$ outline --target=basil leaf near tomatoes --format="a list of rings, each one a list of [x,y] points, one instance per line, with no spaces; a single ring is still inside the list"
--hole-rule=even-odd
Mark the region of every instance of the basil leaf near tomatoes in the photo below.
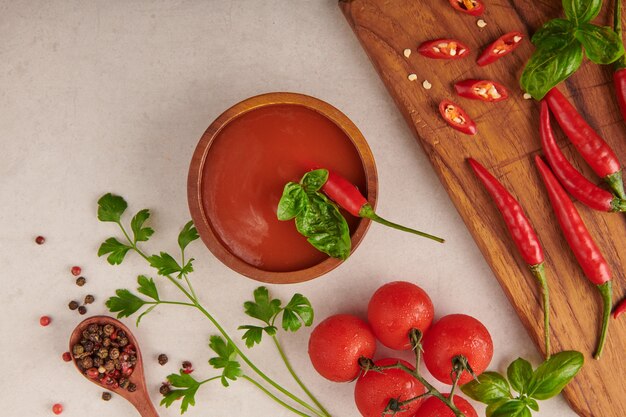
[[[564,351],[556,354],[542,363],[534,370],[529,362],[521,358],[512,362],[507,369],[508,380],[497,372],[486,372],[482,374],[475,380],[461,386],[461,390],[472,399],[487,404],[486,417],[502,417],[507,416],[528,417],[532,416],[532,411],[539,411],[539,405],[537,400],[546,400],[559,394],[562,390],[576,375],[584,365],[584,356],[578,351]],[[515,398],[510,390],[512,387],[518,394]]]
[[[295,219],[296,228],[301,235],[305,236],[310,244],[320,251],[325,253],[334,258],[345,260],[349,256],[351,249],[350,231],[346,221],[335,204],[319,191],[328,178],[328,171],[321,169],[308,172],[303,177],[300,183],[289,182],[285,187],[277,208],[277,219],[284,221]]]

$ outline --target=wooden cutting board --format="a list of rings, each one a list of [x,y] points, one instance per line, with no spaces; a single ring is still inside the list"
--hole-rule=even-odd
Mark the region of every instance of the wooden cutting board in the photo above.
[[[551,323],[553,351],[576,349],[585,354],[585,367],[564,392],[571,406],[579,415],[587,417],[626,417],[626,319],[612,320],[607,343],[602,359],[596,362],[592,356],[599,331],[600,298],[595,287],[587,281],[562,235],[532,157],[540,151],[538,102],[524,99],[517,82],[533,48],[528,39],[513,53],[486,67],[479,68],[474,62],[482,48],[506,32],[517,30],[529,36],[545,21],[562,15],[561,1],[489,0],[483,17],[488,25],[482,29],[477,26],[477,18],[454,11],[446,0],[409,1],[405,0],[352,0],[339,3],[342,11],[423,149],[509,299],[539,350],[543,351],[543,330],[540,297],[535,281],[517,252],[494,205],[473,174],[465,159],[471,156],[484,164],[520,201],[537,230],[545,249],[552,308]],[[626,163],[626,130],[614,97],[610,67],[602,68],[587,61],[560,89],[615,150],[622,161]],[[611,266],[614,274],[614,302],[625,296],[626,246],[626,215],[594,212],[577,202],[580,213]],[[504,83],[512,97],[501,103],[485,103],[459,98],[453,92],[453,82],[468,78],[489,78]],[[430,60],[414,52],[423,40],[451,37],[464,41],[473,50],[468,57],[455,61]],[[445,97],[457,102],[477,121],[477,136],[465,136],[448,127],[439,116],[437,105]],[[554,121],[560,145],[570,160],[590,178],[600,182],[564,137]],[[595,22],[611,25],[611,13],[606,9]],[[426,90],[421,86],[424,79],[432,83],[432,89]],[[406,77],[413,72],[418,79],[412,82]],[[413,52],[408,59],[403,53],[407,47]],[[612,2],[605,2],[605,8],[612,8]]]

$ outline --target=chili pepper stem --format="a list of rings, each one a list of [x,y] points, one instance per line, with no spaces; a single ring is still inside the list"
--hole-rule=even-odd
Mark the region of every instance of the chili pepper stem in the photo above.
[[[621,0],[615,0],[614,5],[614,30],[617,34],[622,41],[622,32],[621,15],[621,11],[622,7]],[[626,68],[626,57],[622,56],[614,63],[614,67],[615,71]]]
[[[619,171],[605,177],[605,180],[616,195],[622,200],[626,200],[626,194],[624,190],[623,178],[622,177],[622,173],[623,172]]]
[[[625,200],[615,197],[611,202],[611,212],[626,212],[626,200]]]
[[[603,300],[603,309],[601,330],[596,351],[594,355],[594,359],[598,360],[601,356],[607,335],[612,305],[612,284],[610,280],[602,284],[597,285]]]
[[[389,227],[424,237],[434,240],[440,243],[444,243],[446,241],[444,239],[430,234],[406,227],[389,221],[382,218],[375,213],[371,205],[369,203],[362,206],[359,212],[359,216],[363,218],[367,218],[371,220]]]
[[[545,273],[545,265],[543,262],[539,264],[530,266],[530,269],[534,276],[540,284],[542,297],[544,321],[544,338],[546,359],[550,359],[551,355],[550,330],[550,323],[549,319],[550,315],[549,290]]]

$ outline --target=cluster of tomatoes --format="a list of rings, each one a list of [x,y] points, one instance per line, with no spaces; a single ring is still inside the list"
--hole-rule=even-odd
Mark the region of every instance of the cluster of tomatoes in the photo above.
[[[357,379],[355,387],[355,403],[363,417],[379,417],[392,409],[397,417],[454,417],[453,411],[437,397],[432,395],[434,388],[427,389],[416,376],[414,367],[403,359],[385,358],[375,360],[373,369],[363,372],[362,363],[370,363],[375,354],[377,340],[387,347],[396,350],[422,349],[425,366],[433,377],[445,384],[454,385],[454,379],[458,379],[458,384],[469,382],[473,377],[466,369],[471,369],[476,376],[482,373],[490,363],[493,353],[493,345],[491,337],[484,325],[471,316],[460,314],[447,315],[433,323],[434,311],[432,301],[425,291],[410,282],[397,281],[383,285],[373,295],[368,303],[367,323],[356,316],[345,314],[332,315],[318,324],[311,334],[309,342],[309,356],[314,367],[323,377],[336,382],[348,382]],[[452,401],[466,417],[477,417],[477,413],[467,401],[455,395]],[[460,360],[470,366],[456,374],[453,365]],[[411,340],[410,334],[424,335],[416,347]],[[388,368],[398,364],[405,365]]]

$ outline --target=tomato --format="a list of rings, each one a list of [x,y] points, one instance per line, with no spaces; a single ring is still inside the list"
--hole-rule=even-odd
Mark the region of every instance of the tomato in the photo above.
[[[381,417],[390,400],[393,399],[400,401],[405,401],[423,394],[427,391],[425,388],[415,377],[400,369],[389,369],[382,372],[369,371],[365,374],[360,376],[355,387],[355,401],[358,409],[363,417]],[[424,400],[420,399],[403,406],[401,410],[395,413],[393,417],[412,417]],[[374,365],[381,366],[385,366],[394,364],[399,362],[412,369],[415,369],[409,363],[399,359],[386,358],[376,361]]]
[[[426,292],[416,285],[408,282],[396,281],[384,285],[377,290],[370,299],[368,306],[368,320],[375,335],[382,344],[392,349],[399,350],[407,350],[412,348],[409,338],[409,331],[414,328],[418,329],[424,334],[432,322],[434,314],[433,304]]]
[[[471,316],[460,314],[453,314],[441,318],[431,326],[423,341],[424,361],[427,368],[434,378],[444,383],[451,384],[452,360],[455,356],[463,355],[476,375],[481,374],[488,366],[493,355],[493,344],[490,334],[483,324]],[[473,379],[467,371],[463,371],[458,384],[464,384]]]
[[[426,399],[413,417],[455,417],[454,412],[444,403],[439,398],[432,396]],[[467,417],[478,417],[478,414],[469,402],[463,398],[455,394],[453,401],[456,407]],[[450,394],[442,394],[447,398]]]
[[[346,314],[340,314],[329,317],[317,325],[310,336],[308,348],[309,357],[314,367],[320,375],[332,381],[339,382],[346,382],[354,380],[359,375],[360,369],[358,362],[360,357],[373,358],[376,348],[376,340],[368,324],[357,317]]]

